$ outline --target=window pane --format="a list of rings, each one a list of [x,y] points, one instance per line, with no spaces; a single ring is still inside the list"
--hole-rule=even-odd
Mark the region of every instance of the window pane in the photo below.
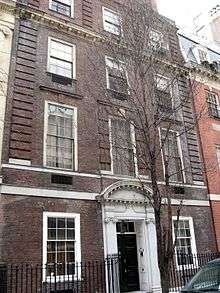
[[[48,253],[47,256],[47,263],[56,263],[56,258],[55,253]]]
[[[59,240],[63,239],[64,240],[66,238],[65,233],[65,229],[58,229],[57,232],[57,239],[61,239]]]
[[[48,229],[48,239],[51,240],[55,240],[56,238],[56,229]]]
[[[47,251],[50,252],[55,252],[56,250],[56,242],[54,241],[48,241],[47,244]]]
[[[65,252],[58,252],[57,255],[57,262],[59,263],[63,263],[64,265],[65,261]]]
[[[71,250],[73,252],[75,249],[75,243],[71,241],[70,241],[66,242],[67,247],[66,245],[66,250],[70,252]]]
[[[168,131],[164,129],[164,130],[161,131],[161,137],[163,145],[163,158],[165,162],[167,165],[167,171],[169,178],[170,182],[183,182],[183,168],[178,144],[178,140],[177,133],[174,131]]]
[[[67,262],[69,263],[73,263],[75,260],[75,256],[74,252],[68,252],[67,255]]]
[[[48,228],[56,228],[56,218],[48,218]]]
[[[114,173],[116,174],[129,175],[133,175],[134,173],[134,157],[132,144],[131,137],[130,123],[124,120],[120,119],[112,119],[111,122],[111,131],[112,147],[113,163]]]
[[[66,0],[67,1],[61,0],[58,1],[52,0],[51,7],[51,9],[59,13],[69,16],[71,15],[71,8],[70,4],[71,5],[70,1]],[[62,3],[59,2],[64,2]]]
[[[67,232],[67,239],[75,239],[75,230],[73,229],[68,229]]]
[[[57,250],[58,252],[62,252],[65,251],[65,241],[57,241]]]
[[[65,218],[63,217],[59,218],[55,218],[51,217],[53,218],[48,218],[48,229],[47,252],[47,263],[53,264],[54,263],[55,265],[48,266],[47,271],[47,275],[54,275],[55,273],[58,275],[64,275],[68,273],[70,274],[75,272],[74,265],[68,267],[67,262],[74,264],[75,260],[75,218]],[[50,235],[53,235],[52,240]],[[49,228],[49,226],[52,227],[54,228]]]
[[[58,223],[57,227],[60,228],[64,228],[65,226],[65,220],[67,219],[63,218],[58,218],[57,224]]]
[[[70,78],[72,78],[72,63],[61,60],[56,59],[52,57],[50,59],[49,70],[50,72],[58,75],[63,76]]]
[[[51,45],[50,56],[53,57],[63,60],[67,61],[72,62],[73,54],[73,47],[68,45],[57,42],[58,41],[51,40]]]
[[[48,120],[48,125],[47,148],[47,165],[53,167],[68,169],[73,169],[73,149],[74,135],[73,126],[74,128],[73,121],[73,117],[74,113],[72,109],[64,108],[66,107],[61,107],[50,104],[48,108],[49,113]]]
[[[109,32],[115,34],[119,35],[121,31],[120,22],[118,14],[113,12],[106,9],[105,8],[103,12],[104,24],[104,29]]]
[[[67,228],[74,228],[75,226],[75,220],[74,219],[68,218],[67,221]]]

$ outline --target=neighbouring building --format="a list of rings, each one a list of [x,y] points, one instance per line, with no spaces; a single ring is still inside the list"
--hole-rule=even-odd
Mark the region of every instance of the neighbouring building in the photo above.
[[[4,120],[5,114],[6,99],[8,87],[9,71],[11,60],[12,38],[13,34],[15,18],[15,4],[12,0],[10,1],[0,1],[0,99],[1,103],[0,110],[0,160],[2,152],[3,132],[4,126],[5,118]]]
[[[11,61],[11,57],[12,41],[14,27],[15,17],[15,3],[12,1],[0,1],[0,161],[1,161],[3,141],[3,133],[5,121],[6,95],[7,97],[8,88],[9,70]],[[0,248],[0,258],[2,255],[2,231],[3,227],[0,223],[0,243],[1,241]],[[0,181],[2,181],[2,172],[0,175]],[[0,212],[0,217],[2,220],[2,215]]]
[[[205,42],[194,35],[185,35],[181,33],[179,35],[180,42],[185,59],[189,68],[191,68],[191,83],[194,90],[194,106],[196,114],[199,116],[198,123],[198,136],[201,144],[201,155],[204,162],[204,169],[212,211],[218,248],[219,251],[220,247],[220,235],[219,231],[220,217],[220,184],[219,180],[220,172],[220,111],[219,103],[220,87],[220,48],[214,45],[210,46]]]
[[[196,33],[200,38],[205,40],[212,44],[220,45],[220,36],[219,38],[220,32],[220,6],[219,4],[207,11],[204,11],[194,18],[194,28]]]
[[[101,260],[105,257],[121,254],[126,265],[124,271],[120,271],[121,292],[141,290],[155,292],[160,291],[160,282],[157,263],[156,238],[153,209],[145,206],[138,179],[138,162],[134,162],[133,149],[125,145],[121,156],[129,158],[131,168],[127,168],[114,154],[117,145],[112,143],[118,132],[135,141],[135,136],[130,127],[122,121],[108,116],[106,105],[99,96],[92,98],[88,86],[89,75],[87,58],[92,43],[100,40],[100,31],[110,38],[120,31],[120,23],[115,2],[106,0],[23,0],[16,3],[16,17],[10,70],[5,123],[2,168],[3,179],[0,198],[2,234],[2,253],[0,261],[8,263],[19,263],[30,262],[34,264],[73,263],[83,261]],[[178,163],[187,168],[187,172],[174,179],[172,201],[174,208],[183,200],[183,207],[180,220],[182,234],[179,232],[177,250],[188,253],[211,252],[216,250],[211,211],[203,176],[196,130],[193,129],[181,137],[171,136],[173,148],[173,169]],[[185,64],[180,50],[176,26],[172,22],[167,21],[169,36],[163,28],[154,34],[154,40],[166,40],[166,47],[161,43],[169,69],[174,65],[181,67]],[[103,72],[109,89],[120,89],[114,64],[111,58],[104,58]],[[181,120],[173,124],[174,132],[180,131],[184,125],[193,125],[192,105],[189,100],[182,113]],[[182,97],[188,95],[187,81],[184,77],[178,81],[175,95]],[[158,90],[163,96],[172,95],[165,90],[163,85],[158,84]],[[161,156],[161,186],[165,185]],[[146,177],[146,184],[151,194],[151,179]],[[67,275],[68,266],[58,275]],[[122,109],[125,104],[120,100]],[[164,76],[165,83],[168,78]],[[129,265],[131,258],[133,263]]]

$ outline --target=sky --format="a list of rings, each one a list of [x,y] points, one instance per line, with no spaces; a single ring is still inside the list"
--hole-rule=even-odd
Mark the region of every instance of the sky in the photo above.
[[[188,27],[191,23],[193,18],[197,15],[204,10],[208,10],[218,4],[220,4],[220,0],[157,0],[158,4],[158,8],[160,13],[170,18],[175,21],[178,26]]]

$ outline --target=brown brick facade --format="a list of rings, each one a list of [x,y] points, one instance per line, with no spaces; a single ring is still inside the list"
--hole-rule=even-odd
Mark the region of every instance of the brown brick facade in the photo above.
[[[2,235],[0,260],[10,262],[42,262],[42,227],[43,212],[79,213],[81,217],[81,246],[83,260],[100,259],[104,256],[103,231],[103,225],[101,204],[94,200],[83,199],[84,194],[88,193],[93,197],[103,192],[107,187],[116,182],[123,181],[123,177],[102,176],[100,170],[109,170],[110,166],[108,119],[105,114],[106,108],[94,86],[88,59],[94,38],[98,38],[94,33],[102,30],[102,4],[111,9],[118,3],[111,1],[106,1],[75,0],[74,13],[75,17],[71,19],[55,13],[48,9],[48,0],[25,0],[18,3],[18,12],[15,31],[11,65],[10,82],[8,95],[4,136],[3,169],[2,167],[3,183],[7,188],[15,187],[19,190],[18,194],[3,192],[1,196],[1,226]],[[45,106],[46,101],[77,107],[78,168],[67,172],[45,168],[43,163],[44,147],[44,128]],[[173,198],[191,200],[205,201],[207,206],[184,205],[183,216],[191,216],[194,222],[198,252],[215,251],[215,242],[210,209],[207,204],[207,191],[205,186],[196,186],[194,182],[202,184],[201,164],[198,149],[198,143],[195,131],[192,131],[189,136],[184,138],[183,147],[184,160],[189,168],[184,195],[173,193]],[[53,81],[51,74],[47,72],[48,37],[52,37],[76,45],[76,79],[72,80],[71,85],[63,85]],[[183,60],[180,50],[175,26],[171,25],[168,38],[170,50],[167,56],[170,62],[182,65]],[[72,178],[72,185],[55,184],[51,182],[51,174],[61,174]],[[192,124],[191,105],[186,105],[184,116],[185,121]],[[186,94],[187,84],[185,79],[179,81],[179,89],[181,95]],[[30,165],[10,164],[9,159],[29,161]],[[38,196],[26,195],[28,188],[38,193]],[[163,172],[160,158],[158,167],[163,181]],[[55,197],[56,191],[64,192],[63,198]],[[73,192],[74,195],[72,199],[65,197],[66,192]],[[82,194],[80,199],[73,199],[78,193]],[[93,86],[93,93],[91,94],[90,82]],[[73,29],[73,25],[80,26]],[[96,60],[97,55],[91,57]],[[25,188],[22,195],[22,188]]]

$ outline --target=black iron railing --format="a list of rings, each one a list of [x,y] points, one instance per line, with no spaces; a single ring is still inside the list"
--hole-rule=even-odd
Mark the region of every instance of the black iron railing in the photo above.
[[[173,259],[170,270],[170,291],[177,292],[194,276],[199,269],[210,261],[220,257],[220,252],[215,252],[217,253],[213,253],[191,254],[185,254],[179,253],[174,255],[174,259]]]
[[[119,276],[118,269],[118,258],[109,258],[102,261],[91,261],[83,262],[74,264],[52,264],[43,266],[31,264],[11,265],[0,265],[0,293],[33,293],[42,292],[53,293],[57,292],[64,293],[102,293],[109,292],[116,293],[118,289],[118,285],[117,281]]]
[[[102,260],[82,262],[74,264],[53,264],[41,266],[41,265],[30,264],[8,265],[4,264],[0,265],[0,293],[59,293],[116,293],[120,292],[120,282],[119,261],[117,257],[111,258],[113,257]],[[220,257],[220,253],[206,253],[202,254],[176,254],[173,259],[170,269],[170,292],[178,292],[195,274],[200,268],[211,260],[215,259]]]

